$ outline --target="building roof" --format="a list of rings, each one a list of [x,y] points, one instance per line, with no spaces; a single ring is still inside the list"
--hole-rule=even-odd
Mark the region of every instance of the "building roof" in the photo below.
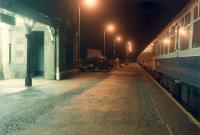
[[[14,0],[0,0],[0,8],[2,8],[12,12],[26,17],[39,22],[42,23],[43,23],[50,26],[54,26],[53,21],[54,20],[45,15],[35,10],[25,6],[25,5],[19,3]]]

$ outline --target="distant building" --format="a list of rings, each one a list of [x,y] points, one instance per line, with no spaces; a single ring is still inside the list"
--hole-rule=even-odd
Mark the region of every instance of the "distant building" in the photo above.
[[[75,45],[76,40],[73,40],[76,34],[72,35],[72,40],[66,40],[66,34],[65,29],[62,22],[53,20],[43,14],[36,11],[20,4],[13,0],[0,0],[0,79],[24,78],[26,76],[27,66],[30,65],[30,70],[31,76],[42,76],[46,79],[55,79],[59,80],[67,76],[70,67],[76,71],[76,61],[73,59],[76,59],[75,53],[77,49]],[[30,49],[27,48],[30,47]]]

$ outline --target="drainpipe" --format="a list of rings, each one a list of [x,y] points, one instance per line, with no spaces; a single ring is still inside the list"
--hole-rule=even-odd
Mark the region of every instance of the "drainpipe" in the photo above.
[[[55,58],[56,66],[55,70],[56,74],[56,80],[60,80],[60,67],[59,64],[60,66],[59,58],[59,54],[60,56],[59,51],[59,44],[60,46],[59,39],[59,35],[60,37],[59,33],[60,35],[59,28],[56,28],[55,37],[55,47],[56,45],[55,52]]]

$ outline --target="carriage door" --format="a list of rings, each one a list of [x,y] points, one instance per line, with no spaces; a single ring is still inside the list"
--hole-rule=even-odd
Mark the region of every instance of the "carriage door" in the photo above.
[[[38,76],[43,76],[44,74],[44,32],[40,31],[34,31],[32,32],[33,38],[33,42],[31,50],[31,73],[33,77]]]

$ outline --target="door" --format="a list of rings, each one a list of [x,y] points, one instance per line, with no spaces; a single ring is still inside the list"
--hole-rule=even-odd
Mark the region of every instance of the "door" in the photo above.
[[[43,76],[44,74],[44,32],[42,31],[33,31],[32,33],[33,43],[31,47],[31,74],[33,77],[36,76]]]

